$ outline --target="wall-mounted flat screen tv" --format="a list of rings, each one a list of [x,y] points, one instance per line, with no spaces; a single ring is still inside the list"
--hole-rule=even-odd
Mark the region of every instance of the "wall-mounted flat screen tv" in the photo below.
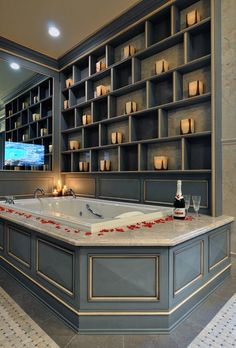
[[[45,149],[43,145],[31,144],[15,142],[5,142],[5,162],[4,160],[5,166],[39,166],[44,165],[44,157]]]

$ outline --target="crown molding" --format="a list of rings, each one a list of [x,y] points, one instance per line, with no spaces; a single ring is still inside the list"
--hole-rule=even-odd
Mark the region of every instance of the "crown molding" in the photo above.
[[[19,85],[19,86],[1,99],[4,105],[10,101],[11,100],[15,98],[20,94],[22,94],[34,86],[38,84],[48,78],[47,76],[44,76],[40,74],[35,74],[35,75]]]
[[[61,69],[75,60],[80,58],[80,56],[84,55],[88,52],[95,48],[111,37],[117,34],[122,30],[123,30],[137,21],[141,19],[154,10],[168,2],[168,0],[141,0],[135,5],[110,22],[95,33],[94,32],[91,36],[86,38],[73,48],[59,58],[58,61],[59,69]]]
[[[24,46],[0,36],[0,50],[2,50],[12,54],[35,62],[46,66],[50,68],[58,70],[58,61],[55,59],[36,51]]]
[[[107,40],[141,19],[159,7],[166,4],[171,0],[140,0],[137,4],[127,10],[97,31],[86,38],[77,45],[61,56],[57,59],[48,56],[0,36],[0,50],[5,51],[6,52],[48,67],[54,70],[59,71],[69,64],[78,59],[105,42]]]

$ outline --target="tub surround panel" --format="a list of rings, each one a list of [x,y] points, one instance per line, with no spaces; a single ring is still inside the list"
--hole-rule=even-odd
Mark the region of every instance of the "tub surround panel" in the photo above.
[[[174,252],[173,257],[174,281],[173,288],[174,296],[175,296],[189,286],[199,279],[204,276],[204,268],[203,270],[204,262],[204,240],[200,240],[187,246]]]
[[[58,238],[45,236],[45,232],[40,233],[28,228],[24,228],[25,235],[29,236],[31,257],[39,260],[36,264],[32,262],[31,273],[27,273],[6,251],[0,255],[0,265],[9,271],[72,326],[81,333],[86,332],[120,333],[125,332],[167,332],[180,321],[219,284],[229,274],[230,258],[225,258],[224,262],[219,262],[215,273],[208,269],[209,253],[215,249],[218,257],[213,259],[215,263],[222,255],[217,250],[225,248],[225,244],[229,243],[229,238],[227,218],[221,218],[224,227],[209,224],[209,219],[204,233],[195,237],[191,235],[188,240],[174,246],[133,246],[129,243],[122,247],[104,246],[96,246],[96,238],[90,236],[90,246],[83,246],[79,248],[58,240]],[[8,229],[22,230],[22,227],[17,227],[6,221],[3,235],[8,235]],[[168,229],[178,224],[183,231],[183,223],[168,223]],[[131,231],[130,236],[134,240],[139,232]],[[164,226],[156,228],[156,241],[158,241],[159,231]],[[150,233],[142,231],[144,239]],[[119,234],[118,240],[123,237]],[[18,251],[18,256],[23,257]],[[201,216],[200,221],[205,218]],[[42,252],[44,257],[40,256]]]
[[[16,227],[9,226],[7,230],[7,251],[8,255],[19,263],[24,266],[30,268],[31,266],[31,233],[27,232],[22,229],[14,228]]]
[[[101,247],[97,248],[91,247],[83,247],[80,249],[81,263],[81,278],[88,281],[80,283],[80,310],[88,312],[89,311],[105,311],[114,310],[114,312],[127,311],[164,310],[168,304],[167,287],[168,289],[168,279],[167,275],[169,262],[168,259],[168,248],[152,247],[108,247]],[[103,265],[94,268],[92,262],[94,258],[96,267],[99,263]],[[102,283],[101,279],[107,280],[107,283]],[[144,270],[146,274],[140,271]]]
[[[148,256],[142,255],[137,256],[133,255],[113,255],[105,254],[103,255],[95,255],[89,256],[89,289],[88,287],[89,299],[92,301],[123,301],[125,300],[130,301],[159,300],[159,255]],[[151,282],[147,281],[152,278]]]
[[[222,228],[215,232],[210,234],[208,243],[209,247],[209,270],[211,271],[215,268],[221,263],[225,261],[229,256],[229,233],[230,233],[229,229],[222,227]]]
[[[41,239],[37,239],[36,242],[37,247],[36,252],[36,271],[38,276],[43,278],[54,286],[61,290],[63,292],[71,296],[74,296],[74,281],[75,253],[67,249],[58,246]]]

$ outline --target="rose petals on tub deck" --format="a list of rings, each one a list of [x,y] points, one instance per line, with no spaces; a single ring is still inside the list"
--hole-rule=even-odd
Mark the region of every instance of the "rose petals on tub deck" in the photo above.
[[[74,234],[78,234],[81,232],[85,233],[83,235],[87,237],[92,235],[100,237],[104,236],[108,233],[123,233],[136,230],[143,229],[143,230],[151,228],[157,224],[161,224],[171,222],[173,221],[173,217],[171,216],[150,221],[144,221],[122,227],[118,227],[110,229],[103,229],[98,232],[94,232],[94,233],[86,231],[82,231],[78,229],[69,228],[69,227],[62,225],[56,221],[50,219],[46,219],[16,210],[11,208],[0,206],[0,212],[18,215],[18,216],[23,217],[27,219],[32,219],[32,221],[45,225],[49,225],[56,228],[58,230],[62,230],[62,232],[69,233],[73,232]],[[185,220],[190,222],[194,219],[192,216],[185,217]]]

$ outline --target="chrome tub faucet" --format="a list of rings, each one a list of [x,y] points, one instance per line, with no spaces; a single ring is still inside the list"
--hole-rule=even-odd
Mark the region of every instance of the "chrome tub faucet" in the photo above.
[[[45,191],[41,188],[36,188],[33,194],[34,196],[34,198],[38,198],[38,194],[42,194],[40,195],[45,196]]]
[[[5,203],[8,204],[15,204],[14,199],[14,197],[12,196],[6,196],[5,199]]]

